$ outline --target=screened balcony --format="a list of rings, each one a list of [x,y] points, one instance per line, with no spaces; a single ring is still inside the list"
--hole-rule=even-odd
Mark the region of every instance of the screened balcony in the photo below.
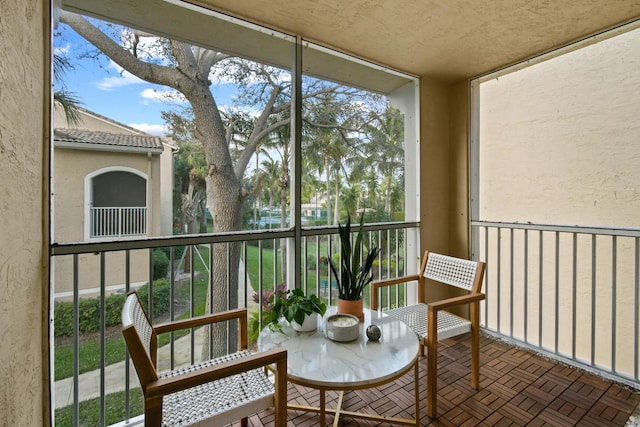
[[[468,389],[467,337],[445,341],[440,349],[439,420],[429,420],[422,414],[423,424],[444,425],[548,424],[553,425],[624,425],[638,403],[639,367],[638,228],[563,224],[590,224],[584,206],[565,213],[566,222],[544,215],[558,209],[555,189],[566,190],[563,180],[538,182],[559,168],[543,168],[549,158],[564,166],[577,157],[594,156],[578,165],[590,173],[596,164],[607,173],[613,161],[597,163],[604,155],[579,150],[582,138],[567,138],[578,145],[575,151],[553,151],[557,141],[540,132],[507,133],[514,127],[504,122],[516,105],[523,108],[513,122],[527,116],[540,87],[505,91],[510,94],[521,92],[526,101],[488,102],[492,96],[483,89],[496,81],[509,81],[505,74],[484,76],[476,81],[459,83],[455,88],[393,72],[294,37],[242,24],[207,12],[190,17],[204,24],[171,27],[183,39],[213,50],[212,41],[231,44],[245,56],[279,66],[280,84],[303,81],[300,92],[288,94],[298,112],[320,110],[320,104],[305,103],[307,91],[316,83],[310,76],[365,87],[396,102],[404,117],[402,167],[385,182],[401,181],[404,222],[366,224],[368,239],[384,249],[375,268],[376,278],[393,277],[416,270],[422,250],[432,245],[487,262],[482,311],[483,336],[480,391]],[[54,333],[62,332],[53,348],[56,365],[55,402],[57,425],[110,425],[141,421],[140,394],[118,333],[118,298],[134,288],[143,294],[154,322],[195,316],[222,300],[229,307],[248,307],[251,312],[250,332],[254,337],[262,326],[269,295],[276,286],[297,287],[334,303],[335,297],[327,261],[338,249],[332,239],[336,227],[308,227],[288,221],[269,231],[237,231],[103,243],[52,244],[51,250],[57,283],[66,287],[54,307]],[[289,140],[296,148],[282,157],[282,164],[291,165],[290,192],[281,198],[292,202],[281,209],[285,218],[301,218],[303,198],[315,199],[334,184],[338,200],[339,172],[332,181],[317,178],[303,190],[303,180],[313,168],[303,162],[337,139],[292,120],[278,141],[285,147]],[[164,337],[164,369],[200,359],[205,352],[224,351],[230,346],[197,329],[182,337]],[[384,388],[347,394],[347,409],[368,407],[377,412],[409,412],[407,381],[404,377]],[[428,105],[428,113],[448,110],[452,121],[464,117],[462,128],[472,128],[449,137],[449,116],[438,124],[420,122],[419,105]],[[384,307],[412,303],[416,297],[400,285],[383,296]],[[115,8],[90,12],[136,26],[135,13]],[[291,386],[289,399],[315,404],[317,393]],[[295,425],[314,425],[313,415],[289,413]],[[226,28],[225,38],[208,37],[195,28]],[[160,9],[143,22],[160,22],[172,13]],[[269,424],[271,415],[268,411],[253,419],[254,425]],[[255,140],[249,156],[258,168],[259,146]],[[244,210],[254,210],[254,226],[262,203],[258,200]],[[360,155],[373,147],[372,139],[363,138]],[[469,106],[457,99],[458,92],[469,92]],[[343,135],[337,152],[355,141]],[[537,151],[516,151],[515,146],[543,147]],[[73,10],[84,11],[85,3],[72,1]],[[499,119],[493,123],[481,122],[492,113]],[[556,105],[540,95],[540,106]],[[533,125],[550,121],[546,118],[533,117]],[[98,295],[92,301],[83,298],[89,291]],[[527,214],[509,222],[501,218]],[[387,160],[385,152],[370,157]],[[425,385],[423,365],[420,385]]]
[[[532,315],[517,304],[500,304],[528,283],[500,265],[531,265],[514,244],[506,247],[492,243],[498,233],[509,235],[521,232],[515,225],[500,227],[495,224],[475,224],[487,236],[483,245],[497,248],[497,253],[487,253],[488,266],[485,279],[486,302],[482,304],[481,385],[477,392],[469,387],[469,336],[442,341],[439,353],[439,419],[430,421],[425,412],[426,361],[420,361],[421,415],[424,425],[495,425],[501,423],[567,425],[625,425],[640,401],[638,370],[638,339],[620,343],[621,322],[637,329],[638,302],[635,293],[631,310],[622,309],[609,298],[597,297],[596,304],[608,306],[606,311],[597,313],[599,324],[610,325],[608,332],[577,334],[570,340],[556,338],[570,328],[581,330],[585,325],[576,325],[575,319],[596,307],[576,305],[574,312],[558,314],[556,305],[545,307],[542,315],[537,313],[529,323],[546,322],[554,311],[559,320],[523,337],[517,331],[518,320]],[[332,305],[338,298],[331,285],[326,258],[336,252],[334,227],[305,229],[300,241],[300,265],[282,270],[283,250],[293,231],[241,232],[223,236],[190,236],[130,242],[54,246],[54,263],[69,256],[74,262],[74,298],[65,298],[55,304],[73,312],[69,335],[57,337],[54,355],[56,361],[55,404],[56,425],[109,425],[140,421],[141,401],[135,373],[128,361],[119,331],[118,300],[135,286],[125,279],[121,289],[107,291],[103,283],[97,285],[101,292],[90,306],[80,296],[77,275],[90,266],[80,255],[90,252],[100,259],[101,278],[114,268],[129,271],[131,258],[139,252],[147,253],[149,275],[154,278],[161,263],[154,261],[154,251],[168,253],[168,265],[152,287],[138,285],[138,290],[145,297],[154,323],[201,314],[205,308],[214,246],[222,246],[230,254],[234,243],[240,243],[240,264],[237,296],[229,291],[229,305],[250,308],[250,337],[256,338],[273,288],[284,284],[290,271],[300,271],[300,283],[306,293],[315,293]],[[375,277],[396,277],[403,274],[413,260],[406,260],[419,224],[394,223],[367,226],[367,240],[384,248],[375,267]],[[533,258],[548,260],[551,270],[575,270],[576,258],[558,256],[559,234],[574,236],[589,234],[594,241],[606,239],[612,252],[602,254],[594,248],[594,263],[615,258],[617,251],[609,243],[631,238],[637,260],[640,231],[561,229],[529,225],[527,234],[551,233],[556,238]],[[381,388],[346,393],[345,410],[380,412],[399,417],[412,418],[412,380],[404,377]],[[166,369],[202,359],[206,338],[203,330],[194,330],[186,336],[163,337],[159,368]],[[540,286],[549,301],[578,300],[582,292],[577,288],[572,295],[558,294],[555,276],[542,275]],[[317,404],[317,391],[289,385],[289,401],[305,404]],[[404,305],[416,296],[407,295],[403,284],[383,296],[384,306]],[[292,425],[314,424],[314,415],[288,411]],[[569,349],[591,345],[599,350],[593,360]],[[273,415],[268,411],[252,418],[254,425],[268,425]],[[526,307],[538,307],[541,299],[530,296]],[[92,315],[98,331],[85,332]],[[609,358],[600,356],[601,349],[610,349]],[[327,400],[331,406],[338,397],[330,393]],[[356,420],[345,425],[370,425]],[[638,266],[635,271],[637,289]],[[614,289],[622,283],[612,283]]]

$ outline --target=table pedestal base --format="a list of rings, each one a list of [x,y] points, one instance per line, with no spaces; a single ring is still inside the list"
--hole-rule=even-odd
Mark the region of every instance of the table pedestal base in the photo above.
[[[341,415],[347,416],[352,418],[369,420],[401,425],[415,426],[419,426],[419,398],[418,375],[418,367],[417,360],[414,366],[415,414],[415,419],[409,419],[390,417],[382,415],[348,411],[342,409],[345,390],[340,390],[337,404],[335,409],[331,408],[326,408],[326,389],[319,389],[320,395],[320,403],[319,407],[315,407],[295,404],[288,404],[288,409],[292,410],[318,413],[320,416],[320,426],[326,426],[326,413],[330,414],[334,416],[333,426],[336,427],[339,425],[339,419]]]

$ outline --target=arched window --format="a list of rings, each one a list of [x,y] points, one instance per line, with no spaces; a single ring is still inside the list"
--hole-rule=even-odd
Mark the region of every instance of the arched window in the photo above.
[[[135,169],[125,168],[106,168],[94,172],[86,177],[85,184],[85,198],[88,202],[87,217],[87,231],[86,235],[90,238],[102,238],[147,235],[147,180],[145,175]]]

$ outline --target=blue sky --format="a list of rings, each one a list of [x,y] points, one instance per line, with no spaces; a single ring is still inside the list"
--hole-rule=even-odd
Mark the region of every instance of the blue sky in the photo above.
[[[87,51],[88,43],[67,26],[61,23],[57,28],[54,40],[54,52],[66,55],[75,68],[67,71],[63,78],[66,88],[83,102],[82,107],[119,122],[155,135],[163,135],[164,130],[160,111],[170,109],[167,101],[162,99],[162,95],[169,94],[173,91],[169,88],[148,83],[135,77],[104,57],[100,63],[92,59],[79,59],[78,54]],[[228,84],[221,83],[212,85],[219,106],[230,105],[233,88]],[[183,100],[175,100],[177,104],[186,105]]]

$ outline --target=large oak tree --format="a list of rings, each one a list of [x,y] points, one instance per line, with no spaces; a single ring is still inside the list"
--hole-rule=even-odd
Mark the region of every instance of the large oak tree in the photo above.
[[[107,24],[95,24],[82,16],[64,11],[61,20],[94,46],[102,54],[133,75],[145,81],[175,89],[189,102],[193,114],[194,136],[203,146],[207,165],[206,179],[207,206],[212,215],[215,232],[241,230],[244,202],[249,193],[241,183],[250,160],[262,140],[290,122],[291,96],[290,78],[288,72],[230,56],[224,53],[120,27],[115,36],[109,33]],[[216,244],[213,249],[212,279],[209,290],[212,294],[212,312],[218,312],[238,305],[238,269],[240,254],[239,244]],[[222,75],[233,80],[243,91],[240,98],[244,104],[258,110],[251,129],[236,130],[232,116],[229,120],[217,103],[210,86],[213,75]],[[304,100],[330,93],[343,104],[361,92],[319,80],[314,80],[305,86]],[[225,329],[214,331],[214,343],[221,344],[225,338]],[[154,52],[150,55],[143,40],[153,40]],[[237,140],[241,136],[241,150],[232,150],[240,146]],[[344,122],[346,127],[355,125]],[[342,125],[332,122],[333,127]]]

